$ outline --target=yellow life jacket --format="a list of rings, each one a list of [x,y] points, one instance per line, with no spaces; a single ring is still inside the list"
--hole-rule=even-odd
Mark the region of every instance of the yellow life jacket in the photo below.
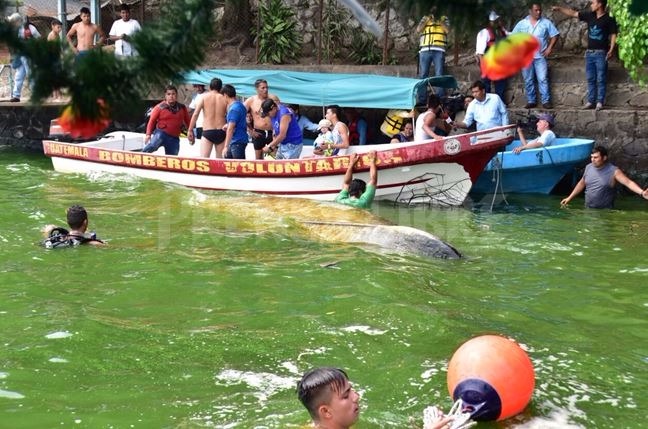
[[[387,136],[392,137],[402,131],[404,128],[405,123],[411,116],[410,112],[402,110],[389,110],[380,128],[381,132]]]
[[[420,48],[437,47],[445,49],[447,46],[447,34],[442,24],[447,17],[443,17],[439,20],[435,19],[428,19],[420,37]]]

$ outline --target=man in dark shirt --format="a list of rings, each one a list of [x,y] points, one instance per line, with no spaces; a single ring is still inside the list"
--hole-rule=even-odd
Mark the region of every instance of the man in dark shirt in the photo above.
[[[586,61],[586,76],[588,84],[587,102],[583,109],[591,109],[602,110],[606,93],[606,79],[608,62],[612,55],[615,47],[618,30],[617,24],[614,18],[610,17],[606,10],[607,6],[607,0],[591,0],[590,11],[576,11],[572,9],[558,6],[551,7],[553,11],[558,11],[568,16],[584,21],[588,24],[588,44],[585,57]]]

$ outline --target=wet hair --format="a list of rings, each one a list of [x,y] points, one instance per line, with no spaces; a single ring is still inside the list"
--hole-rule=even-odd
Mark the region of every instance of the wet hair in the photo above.
[[[598,145],[593,148],[591,154],[598,153],[602,156],[600,157],[606,157],[608,156],[608,152],[606,148],[604,146]]]
[[[122,3],[119,8],[120,11],[126,11],[130,12],[130,5],[126,4],[127,3]]]
[[[224,84],[221,90],[221,93],[226,96],[232,98],[236,97],[236,92],[235,87],[229,84]]]
[[[257,88],[263,83],[267,84],[267,81],[264,79],[257,79],[254,84],[255,86],[255,88]]]
[[[172,90],[176,92],[177,94],[177,89],[174,85],[168,84],[170,85],[165,86],[165,94],[168,91]]]
[[[223,86],[222,80],[219,78],[213,78],[210,82],[209,86],[210,90],[220,91],[218,92],[220,92]]]
[[[349,187],[349,195],[358,198],[365,192],[366,188],[366,182],[360,179],[353,179],[350,184]]]
[[[80,15],[82,14],[86,14],[91,15],[91,11],[90,10],[88,7],[82,7],[80,10]]]
[[[329,403],[331,399],[332,393],[338,393],[342,391],[348,381],[348,375],[342,370],[337,368],[327,367],[322,367],[310,370],[303,375],[297,386],[298,399],[306,408],[313,419],[318,419],[317,409],[323,404]]]
[[[470,89],[477,88],[478,88],[481,90],[485,90],[486,88],[483,82],[484,81],[478,80],[471,84]]]
[[[87,212],[82,206],[78,205],[74,205],[69,207],[67,211],[67,222],[70,228],[75,229],[79,229],[83,224],[83,222],[87,220]]]
[[[62,22],[61,21],[57,19],[53,19],[50,24],[51,28],[52,27],[56,25],[62,25]]]

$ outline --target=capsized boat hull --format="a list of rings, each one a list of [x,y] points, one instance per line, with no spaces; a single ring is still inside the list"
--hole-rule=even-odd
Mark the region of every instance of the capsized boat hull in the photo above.
[[[183,139],[178,156],[166,156],[161,148],[157,153],[142,153],[143,135],[129,132],[115,132],[95,141],[78,144],[65,143],[48,140],[43,141],[44,154],[51,157],[55,171],[67,173],[98,173],[126,174],[173,183],[195,188],[229,191],[247,191],[282,196],[332,201],[339,192],[350,156],[312,157],[311,147],[304,147],[302,158],[291,160],[253,160],[252,147],[248,145],[248,160],[237,160],[200,158],[197,145],[193,146]],[[368,181],[369,167],[367,152],[377,150],[379,176],[376,198],[407,203],[429,202],[445,205],[461,205],[475,180],[493,154],[511,140],[505,127],[488,131],[451,137],[444,140],[394,144],[355,146],[349,150],[362,153],[353,176]]]
[[[472,188],[472,193],[485,194],[498,192],[515,193],[528,193],[549,194],[565,175],[573,171],[578,166],[584,164],[589,158],[595,141],[589,139],[569,138],[558,138],[551,146],[526,150],[517,155],[511,150],[521,144],[518,140],[514,141],[507,146],[504,151],[496,154],[486,167]]]

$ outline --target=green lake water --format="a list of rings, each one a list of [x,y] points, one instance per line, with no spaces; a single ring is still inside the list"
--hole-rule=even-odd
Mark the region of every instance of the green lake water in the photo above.
[[[559,209],[560,196],[537,197],[508,196],[509,205],[497,204],[491,213],[488,200],[453,209],[395,207],[386,203],[375,204],[370,214],[307,201],[198,191],[142,179],[105,175],[88,176],[56,174],[45,156],[0,149],[0,428],[298,428],[308,424],[308,415],[296,398],[295,386],[300,374],[316,365],[343,367],[362,396],[359,428],[420,428],[423,408],[434,403],[447,410],[451,404],[446,385],[446,366],[456,348],[474,336],[494,333],[514,338],[526,348],[536,370],[536,389],[526,412],[504,422],[479,424],[478,428],[640,428],[648,411],[648,202],[628,195],[618,200],[618,210],[584,210],[579,199],[568,209]],[[457,261],[429,260],[410,255],[394,255],[372,247],[316,238],[298,220],[338,220],[345,216],[372,221],[376,217],[429,231],[456,246],[467,258]],[[90,228],[109,241],[109,247],[47,250],[39,246],[40,229],[47,224],[65,225],[65,208],[79,202],[90,212]]]

